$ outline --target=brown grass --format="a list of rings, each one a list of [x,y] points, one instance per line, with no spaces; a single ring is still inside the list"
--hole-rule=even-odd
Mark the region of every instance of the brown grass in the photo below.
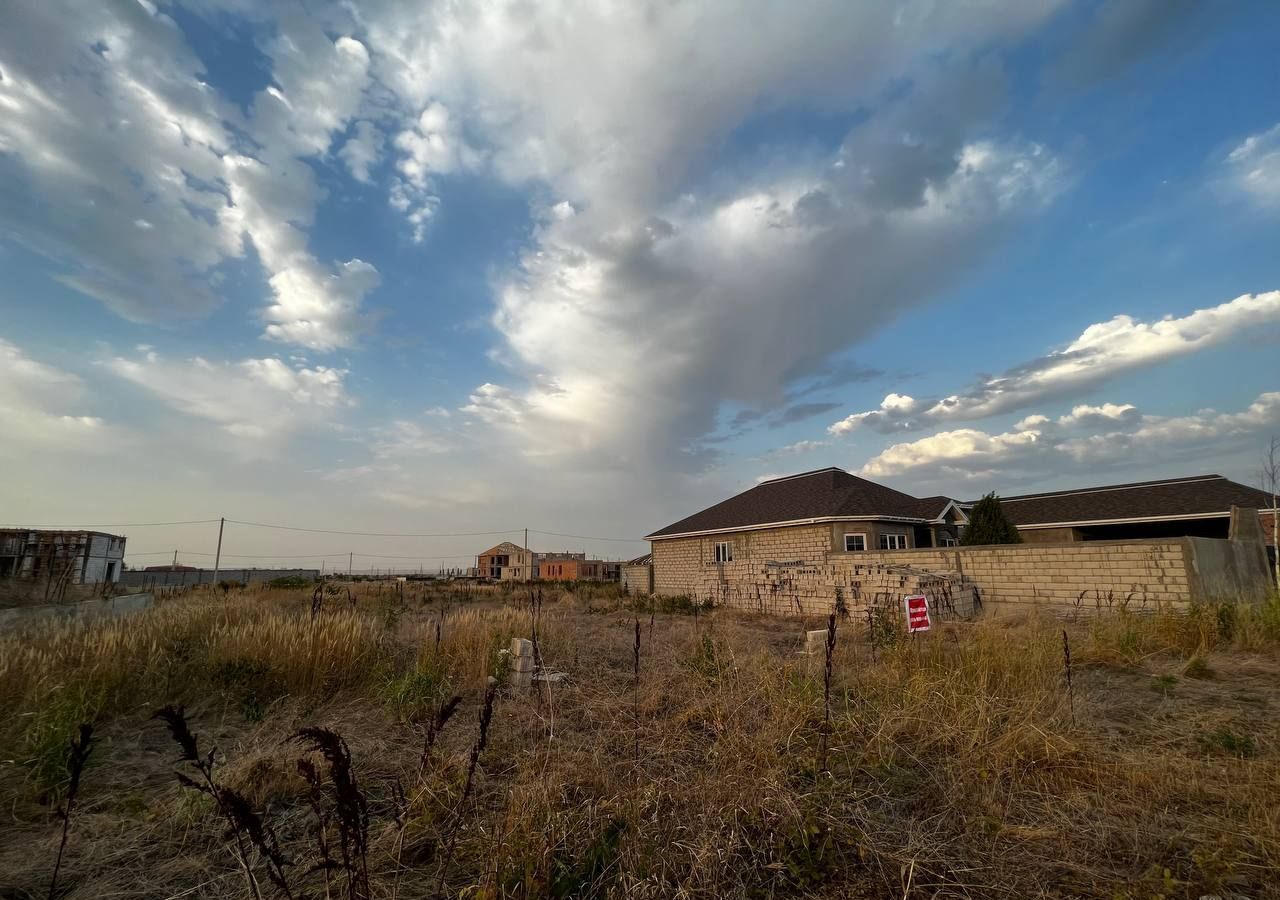
[[[287,739],[302,727],[323,727],[344,738],[368,808],[368,878],[372,897],[468,897],[1197,897],[1205,893],[1279,896],[1273,873],[1280,870],[1280,613],[1277,608],[1206,608],[1190,615],[1118,613],[1067,624],[1076,714],[1073,724],[1064,671],[1063,622],[1034,616],[952,624],[910,640],[884,640],[874,655],[861,619],[842,621],[829,658],[800,656],[802,631],[825,623],[768,619],[716,610],[688,616],[634,608],[608,590],[585,588],[538,613],[539,657],[571,678],[554,689],[554,732],[544,687],[500,691],[483,742],[476,735],[488,676],[506,681],[504,646],[532,629],[527,591],[458,594],[415,586],[404,593],[361,584],[354,607],[329,597],[313,620],[310,590],[193,593],[126,619],[92,624],[51,624],[0,638],[0,760],[9,836],[0,845],[0,896],[44,896],[57,849],[67,738],[82,721],[93,721],[100,742],[83,780],[59,881],[71,897],[238,897],[247,893],[210,802],[175,785],[167,735],[145,716],[159,705],[184,702],[204,748],[217,746],[220,781],[245,799],[278,838],[292,892],[301,897],[344,893],[319,862],[314,790],[296,767],[304,749]],[[457,693],[465,699],[452,725],[430,731],[442,705]]]

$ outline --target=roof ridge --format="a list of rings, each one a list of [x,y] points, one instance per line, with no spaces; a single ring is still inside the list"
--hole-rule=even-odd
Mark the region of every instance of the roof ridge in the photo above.
[[[1127,490],[1160,486],[1203,482],[1213,480],[1228,480],[1218,473],[1202,475],[1113,485],[1107,485],[1087,488],[1062,490],[998,498],[1001,503],[1006,503],[1037,499]]]
[[[838,467],[833,466],[820,469],[789,475],[772,478],[760,481],[753,487],[759,487],[767,484],[771,484],[831,472],[838,472],[842,474],[850,475],[852,474]]]

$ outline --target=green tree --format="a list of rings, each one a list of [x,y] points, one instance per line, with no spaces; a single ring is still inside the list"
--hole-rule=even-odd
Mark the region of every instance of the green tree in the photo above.
[[[969,523],[960,541],[962,545],[1016,544],[1024,541],[1015,526],[1008,520],[998,498],[993,492],[988,494],[976,503],[969,514]]]

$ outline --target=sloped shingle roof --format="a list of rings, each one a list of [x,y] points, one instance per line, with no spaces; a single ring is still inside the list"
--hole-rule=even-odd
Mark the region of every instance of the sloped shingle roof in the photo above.
[[[1027,526],[1229,513],[1232,506],[1263,509],[1272,508],[1271,498],[1266,492],[1234,482],[1215,474],[1176,479],[1125,484],[1001,498],[1001,503],[1010,521],[1017,526]]]
[[[648,537],[655,538],[698,532],[733,529],[815,518],[876,517],[916,519],[923,521],[936,519],[951,500],[945,497],[917,498],[853,475],[837,468],[830,468],[763,482],[746,491],[659,530]]]

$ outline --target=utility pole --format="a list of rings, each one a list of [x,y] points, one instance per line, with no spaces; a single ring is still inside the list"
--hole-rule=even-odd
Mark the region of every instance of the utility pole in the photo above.
[[[220,557],[223,533],[225,522],[225,516],[220,519],[218,538],[213,576],[213,583],[215,587],[219,579],[220,563]]]
[[[349,551],[349,558],[348,577],[349,579],[353,577],[353,553]]]
[[[526,574],[526,580],[532,580],[532,553],[529,548],[528,533],[528,529],[527,526],[524,530],[524,542],[523,546],[525,552],[529,570]]]

